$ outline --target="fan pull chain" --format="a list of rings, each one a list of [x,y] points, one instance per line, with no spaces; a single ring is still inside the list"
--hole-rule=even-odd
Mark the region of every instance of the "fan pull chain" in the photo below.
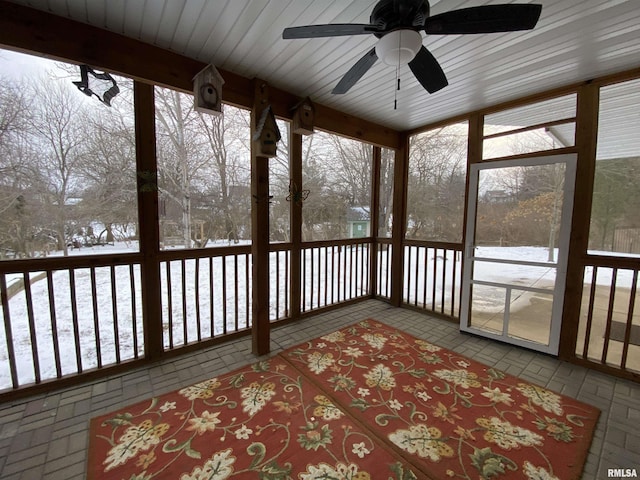
[[[398,61],[396,67],[396,74],[397,88],[395,89],[394,96],[394,110],[397,110],[397,93],[400,89],[400,80],[399,76],[400,64],[400,55],[401,39],[402,33],[401,31],[398,40]]]
[[[397,87],[394,92],[394,110],[397,110],[397,93],[400,89],[399,69],[399,65],[397,68],[396,66],[396,75]]]

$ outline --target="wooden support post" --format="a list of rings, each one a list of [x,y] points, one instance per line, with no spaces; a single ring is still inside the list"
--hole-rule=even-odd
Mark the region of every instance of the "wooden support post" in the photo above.
[[[145,357],[151,360],[161,358],[163,351],[163,337],[161,303],[159,292],[161,292],[160,277],[160,268],[158,259],[159,247],[157,174],[156,154],[154,86],[136,81],[134,85],[134,96],[138,202],[139,247],[143,255],[141,267],[141,283]]]
[[[370,236],[373,240],[370,252],[370,264],[369,295],[375,295],[377,291],[377,287],[378,253],[379,246],[377,241],[379,228],[380,208],[380,180],[381,158],[381,148],[374,145],[373,150],[372,188],[371,193],[371,217],[370,226],[371,224]]]
[[[406,227],[406,210],[409,154],[409,135],[405,133],[400,134],[400,147],[396,150],[394,166],[393,218],[392,237],[391,288],[391,294],[390,301],[393,306],[399,307],[402,303],[402,295],[404,275],[404,253],[403,244]]]
[[[290,208],[291,248],[290,271],[290,316],[293,320],[299,318],[301,308],[301,283],[303,280],[301,276],[301,256],[302,234],[302,212],[303,206],[302,202],[296,202],[291,198]],[[302,135],[292,133],[290,137],[290,172],[292,183],[299,189],[303,189],[302,168],[302,143],[303,139]]]
[[[270,344],[269,297],[270,293],[269,274],[269,159],[258,155],[255,141],[252,141],[251,152],[251,182],[252,206],[251,210],[252,230],[252,334],[252,350],[255,355],[262,355],[269,353]],[[269,105],[268,85],[262,80],[254,79],[254,103],[252,111],[251,128],[251,135],[253,140],[256,130],[256,125],[262,113]]]
[[[484,116],[478,113],[474,113],[469,117],[468,130],[468,139],[467,160],[468,166],[475,163],[481,163],[483,156],[483,140]]]
[[[575,354],[580,316],[584,278],[584,262],[588,246],[592,200],[596,163],[596,151],[598,127],[599,89],[598,85],[588,84],[578,88],[578,100],[576,126],[576,146],[578,150],[574,199],[568,257],[565,294],[563,307],[562,324],[560,336],[559,355],[561,359],[569,360],[575,358]]]
[[[467,163],[464,200],[462,245],[463,249],[461,263],[461,272],[460,279],[465,278],[464,270],[467,266],[466,237],[467,234],[466,229],[468,215],[475,215],[476,212],[468,212],[469,199],[470,167],[472,164],[481,163],[483,156],[483,142],[484,116],[479,113],[475,113],[469,116],[468,129]],[[463,318],[463,312],[459,312],[459,318]]]

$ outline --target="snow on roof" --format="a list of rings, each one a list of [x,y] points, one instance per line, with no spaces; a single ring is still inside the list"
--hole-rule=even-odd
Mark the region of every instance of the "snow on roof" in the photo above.
[[[347,211],[346,219],[351,222],[356,221],[370,221],[370,214],[369,210],[364,207],[349,207]]]

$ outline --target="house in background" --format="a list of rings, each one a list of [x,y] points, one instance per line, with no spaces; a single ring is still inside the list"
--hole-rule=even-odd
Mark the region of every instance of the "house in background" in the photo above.
[[[370,218],[368,208],[360,207],[349,207],[347,213],[346,218],[349,234],[349,238],[361,238],[370,236]]]

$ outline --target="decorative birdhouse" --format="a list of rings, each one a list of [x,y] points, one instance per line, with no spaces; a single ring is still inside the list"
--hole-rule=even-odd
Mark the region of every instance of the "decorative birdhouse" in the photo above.
[[[222,87],[224,80],[217,70],[213,65],[208,65],[195,76],[193,80],[194,88],[194,94],[195,110],[203,113],[218,114],[222,113]]]
[[[315,108],[308,96],[294,107],[293,122],[292,132],[297,134],[304,135],[308,135],[314,133],[314,124]]]
[[[269,104],[262,112],[258,120],[253,138],[254,146],[258,156],[271,158],[276,156],[277,143],[281,138],[281,134],[277,125],[275,116],[270,105]]]

